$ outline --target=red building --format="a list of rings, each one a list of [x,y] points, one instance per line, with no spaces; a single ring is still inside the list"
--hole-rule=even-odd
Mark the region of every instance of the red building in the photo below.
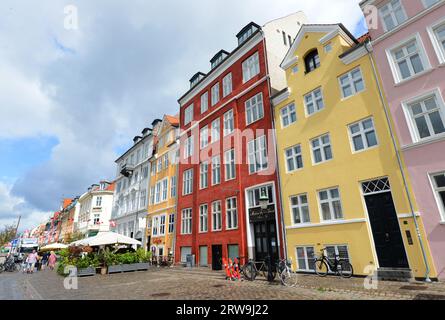
[[[273,116],[269,97],[286,86],[285,74],[279,67],[301,25],[307,21],[303,13],[300,12],[275,20],[262,27],[254,23],[247,24],[237,36],[239,45],[230,53],[221,49],[211,60],[211,70],[206,74],[199,72],[192,77],[189,90],[179,99],[181,136],[178,179],[178,216],[176,228],[175,262],[185,262],[188,254],[195,255],[195,263],[202,266],[210,265],[215,269],[221,269],[221,258],[241,257],[242,263],[248,258],[260,260],[269,255],[276,259],[283,256],[283,236],[278,183],[273,128]]]

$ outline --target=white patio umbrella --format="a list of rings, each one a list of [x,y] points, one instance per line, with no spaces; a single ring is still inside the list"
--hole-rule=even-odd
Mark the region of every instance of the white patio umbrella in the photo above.
[[[70,245],[95,246],[112,245],[117,244],[138,245],[142,245],[141,241],[113,232],[99,232],[96,236],[77,241]]]
[[[68,246],[64,244],[60,243],[54,243],[47,245],[39,249],[42,251],[57,250],[58,250],[67,248]]]

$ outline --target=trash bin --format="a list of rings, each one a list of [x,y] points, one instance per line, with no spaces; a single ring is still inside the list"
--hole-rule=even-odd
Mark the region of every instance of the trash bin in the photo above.
[[[186,257],[186,267],[190,268],[195,267],[195,255],[189,254]]]

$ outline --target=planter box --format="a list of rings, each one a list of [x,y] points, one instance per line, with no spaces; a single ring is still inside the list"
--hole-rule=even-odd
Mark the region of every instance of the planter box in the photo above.
[[[137,264],[122,264],[122,271],[125,272],[137,271],[138,269]]]
[[[77,275],[80,277],[87,276],[91,276],[96,274],[96,269],[93,267],[87,267],[89,268],[78,269],[77,271]]]
[[[111,265],[113,266],[108,266],[107,271],[108,274],[116,273],[120,273],[123,272],[122,265]]]
[[[148,262],[146,263],[136,263],[135,265],[137,269],[138,270],[145,271],[149,269],[150,265]]]

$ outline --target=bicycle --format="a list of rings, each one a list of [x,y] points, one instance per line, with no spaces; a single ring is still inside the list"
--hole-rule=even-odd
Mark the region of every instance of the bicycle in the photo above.
[[[337,275],[339,275],[344,278],[351,278],[353,275],[353,267],[348,261],[340,259],[339,255],[334,254],[334,259],[329,259],[325,254],[326,247],[321,250],[321,257],[315,259],[314,267],[315,271],[318,276],[323,277],[327,276],[329,271],[333,272]]]
[[[277,269],[280,281],[281,281],[282,285],[287,286],[295,286],[297,281],[297,274],[291,270],[291,261],[285,259],[281,259],[277,264]]]
[[[255,261],[251,259],[243,266],[242,271],[245,278],[250,281],[254,281],[260,272],[270,283],[276,278],[277,271],[276,273],[276,266],[272,265],[270,262],[270,257],[266,257],[263,261]],[[271,269],[269,273],[269,263],[271,267]]]

